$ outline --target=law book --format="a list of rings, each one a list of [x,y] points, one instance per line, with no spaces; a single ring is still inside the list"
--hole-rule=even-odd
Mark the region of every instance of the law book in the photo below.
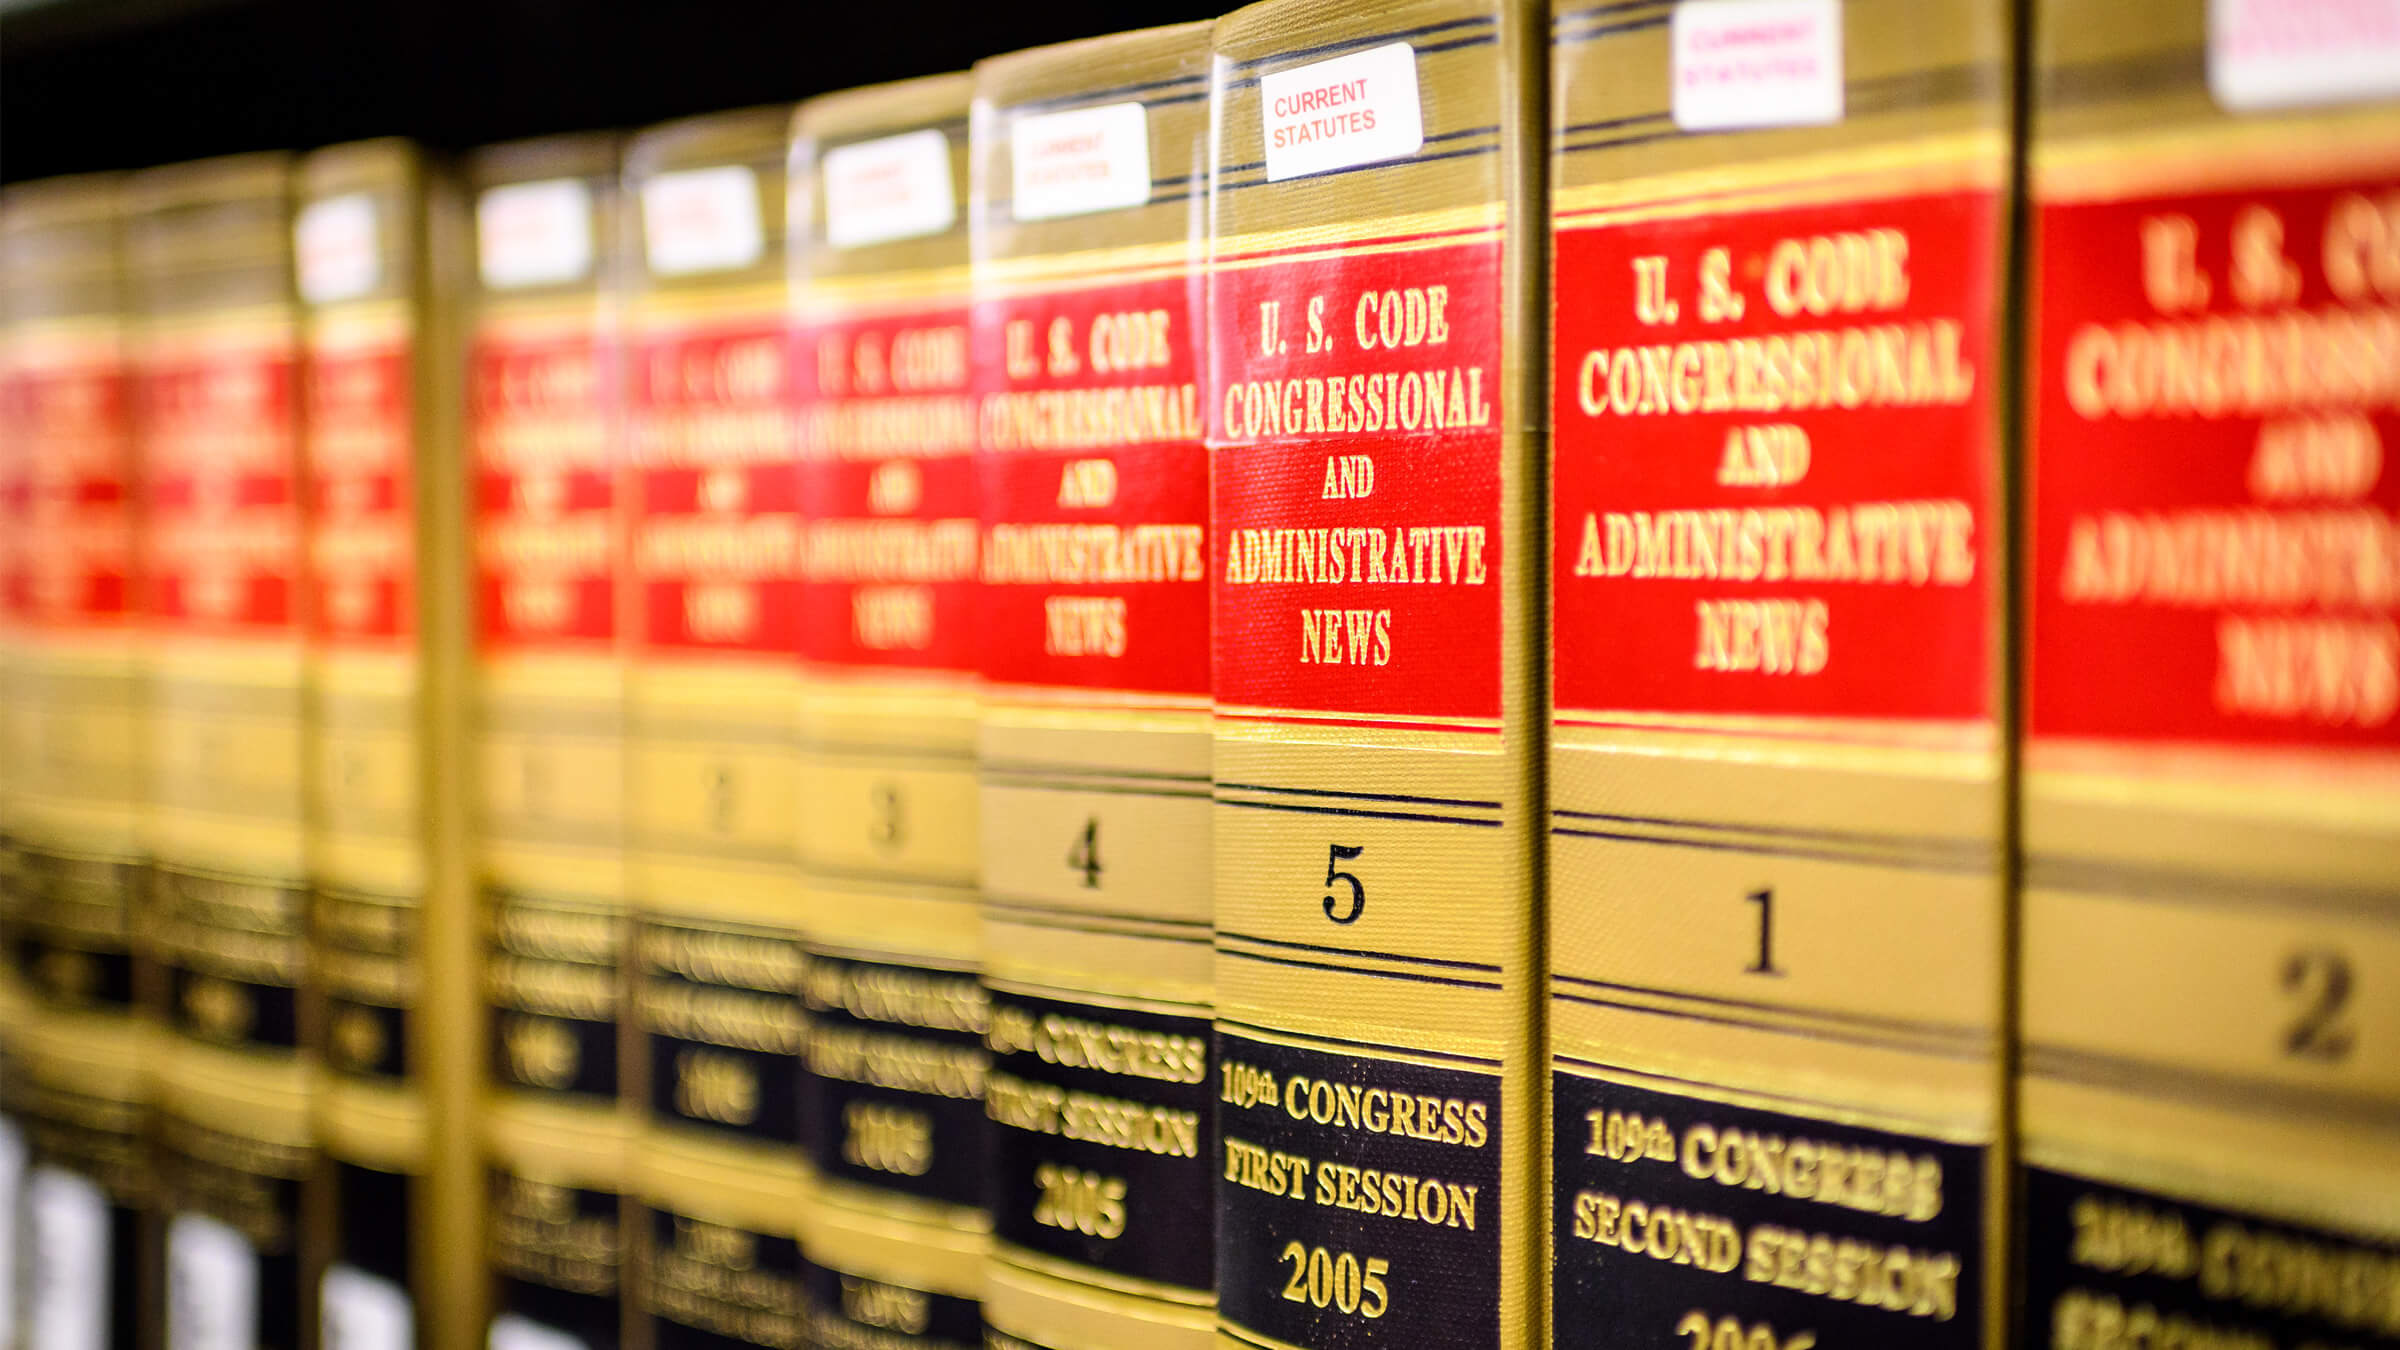
[[[1552,1326],[1560,1346],[1999,1344],[2008,1308],[2005,1067],[2009,521],[2005,505],[2013,27],[2003,5],[1802,2],[1560,7],[1553,20],[1553,712],[1549,773]]]
[[[476,844],[485,940],[488,1095],[482,1135],[490,1159],[487,1252],[494,1287],[491,1350],[616,1350],[623,1339],[627,1173],[641,1102],[626,1091],[632,930],[623,877],[623,723],[621,425],[615,278],[620,142],[607,134],[516,142],[476,152],[464,170],[474,199],[476,279],[466,372],[476,658]]]
[[[2400,44],[2387,12],[2336,4],[2164,1],[2106,7],[2038,3],[2034,11],[2026,391],[2029,457],[2021,1048],[2024,1340],[2068,1349],[2115,1344],[2368,1345],[2400,1336],[2400,753],[2400,603],[2392,584],[2400,495],[2387,460],[2400,428]]]
[[[636,915],[640,1092],[649,1112],[632,1180],[647,1208],[638,1298],[659,1350],[734,1344],[793,1348],[803,1341],[799,1252],[803,936],[792,870],[796,794],[794,637],[800,528],[787,391],[784,297],[784,108],[759,108],[666,124],[635,136],[627,152],[626,378],[630,525],[626,728],[628,879]]]
[[[983,1296],[990,1345],[1075,1350],[1134,1345],[1204,1349],[1213,1338],[1213,1132],[1210,969],[1207,468],[1198,401],[1209,26],[1198,22],[990,57],[975,67],[970,214],[974,297],[970,333],[982,542],[977,659],[983,685],[978,752],[983,981],[988,1000],[988,1194],[995,1239]]]
[[[443,169],[405,142],[385,139],[318,149],[300,160],[293,237],[296,288],[302,304],[307,646],[310,704],[308,790],[313,901],[310,966],[323,1083],[318,1112],[329,1220],[320,1297],[322,1342],[330,1346],[466,1345],[482,1333],[481,1176],[473,1146],[481,1072],[479,942],[468,852],[466,674],[469,643],[458,314],[466,238],[459,194]]]
[[[136,621],[135,463],[119,180],[99,175],[20,185],[0,196],[0,432],[12,461],[10,592],[12,668],[6,699],[27,734],[12,747],[13,837],[19,853],[9,906],[8,959],[27,998],[9,1038],[10,1064],[0,1092],[21,1126],[22,1191],[11,1185],[7,1214],[22,1215],[23,1299],[7,1321],[26,1345],[71,1347],[140,1344],[157,1308],[153,1172],[148,1147],[149,974],[136,930],[146,878],[141,852],[142,668]]]
[[[142,464],[135,499],[145,545],[140,621],[149,664],[148,760],[143,818],[153,884],[145,921],[161,966],[163,1031],[154,1078],[167,1285],[166,1334],[278,1350],[302,1345],[302,1188],[316,1165],[311,1069],[300,1051],[309,899],[304,784],[302,597],[305,567],[298,426],[300,337],[291,263],[291,159],[263,153],[146,170],[126,180],[135,392]]]
[[[1451,0],[1368,5],[1269,0],[1219,19],[1214,33],[1204,414],[1212,471],[1214,873],[1219,1344],[1270,1349],[1390,1343],[1513,1348],[1537,1344],[1540,1307],[1537,810],[1542,711],[1542,266],[1539,15],[1528,5]]]
[[[791,245],[803,589],[799,649],[803,675],[799,901],[808,935],[805,1126],[814,1175],[805,1231],[813,1334],[820,1344],[977,1345],[987,1240],[985,1103],[987,1003],[980,983],[975,779],[978,519],[969,303],[968,120],[973,80],[963,72],[826,95],[802,104],[793,123]]]

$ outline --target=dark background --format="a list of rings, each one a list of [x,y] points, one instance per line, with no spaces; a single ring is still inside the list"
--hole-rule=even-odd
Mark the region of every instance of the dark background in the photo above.
[[[370,136],[400,133],[446,149],[574,129],[639,126],[671,117],[798,98],[839,88],[963,68],[981,56],[1113,31],[1212,16],[1236,0],[600,0],[0,0],[0,182],[91,170],[132,168],[254,149],[302,149]]]

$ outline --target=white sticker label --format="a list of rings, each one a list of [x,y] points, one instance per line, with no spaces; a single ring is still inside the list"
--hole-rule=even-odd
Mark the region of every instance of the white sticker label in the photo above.
[[[492,1320],[487,1339],[487,1350],[590,1350],[586,1343],[573,1335],[529,1320],[515,1314],[503,1314]]]
[[[486,287],[501,289],[578,282],[589,276],[594,257],[591,191],[582,179],[556,179],[500,185],[483,192],[477,204],[477,236],[480,277]]]
[[[1043,220],[1144,205],[1150,199],[1151,175],[1146,109],[1140,102],[1020,117],[1012,123],[1010,142],[1013,181],[1012,212],[1018,220]]]
[[[259,1261],[254,1250],[239,1232],[213,1218],[182,1212],[171,1219],[168,1233],[167,1350],[253,1350],[258,1342]]]
[[[309,203],[295,221],[295,249],[299,289],[304,300],[317,304],[349,300],[373,290],[381,277],[375,202],[362,192]]]
[[[1682,0],[1672,15],[1672,114],[1677,126],[1687,132],[1839,123],[1844,113],[1843,25],[1839,0]]]
[[[1261,79],[1264,156],[1268,181],[1276,181],[1413,155],[1424,145],[1423,120],[1414,48],[1404,42],[1392,44],[1266,75]]]
[[[668,276],[737,269],[755,264],[763,254],[762,206],[754,172],[741,164],[659,173],[643,183],[641,204],[648,265],[653,274]]]
[[[2400,96],[2400,0],[2209,0],[2208,81],[2215,100],[2229,111],[2249,111]]]
[[[26,1183],[25,1344],[51,1350],[105,1350],[110,1343],[111,1287],[111,1218],[106,1195],[92,1179],[51,1166],[34,1169]]]
[[[334,1265],[326,1271],[321,1288],[322,1350],[413,1350],[415,1339],[413,1309],[405,1290],[391,1281],[350,1265]]]
[[[885,138],[841,146],[825,152],[821,171],[828,241],[840,249],[941,233],[956,221],[949,138],[938,129],[928,129]]]

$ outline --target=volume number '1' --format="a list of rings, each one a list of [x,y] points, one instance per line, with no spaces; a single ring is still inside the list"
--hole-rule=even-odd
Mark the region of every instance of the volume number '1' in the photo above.
[[[1351,1252],[1334,1252],[1293,1241],[1284,1246],[1278,1261],[1290,1263],[1293,1268],[1281,1297],[1319,1309],[1331,1308],[1369,1320],[1381,1318],[1389,1308],[1389,1293],[1384,1277],[1390,1270],[1388,1259],[1373,1257],[1362,1260]]]
[[[1330,892],[1321,899],[1324,912],[1333,923],[1346,925],[1357,921],[1364,911],[1364,885],[1357,876],[1341,869],[1341,863],[1359,858],[1363,853],[1363,846],[1349,846],[1334,844],[1329,846],[1329,857],[1324,884],[1329,888],[1348,888],[1346,903]]]
[[[1770,887],[1752,892],[1744,898],[1758,907],[1758,916],[1756,956],[1752,964],[1744,968],[1745,972],[1779,976],[1786,973],[1774,964],[1773,943],[1774,892]]]

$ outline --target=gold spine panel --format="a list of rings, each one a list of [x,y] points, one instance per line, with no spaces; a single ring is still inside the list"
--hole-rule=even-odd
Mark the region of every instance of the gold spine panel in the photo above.
[[[635,916],[633,1012],[643,1044],[627,1062],[648,1118],[628,1183],[648,1210],[628,1242],[637,1253],[631,1287],[647,1334],[669,1345],[681,1326],[764,1347],[792,1344],[799,1316],[795,1274],[802,1166],[798,1146],[803,929],[790,894],[797,771],[792,739],[798,680],[789,648],[795,551],[783,276],[785,108],[759,108],[666,124],[635,136],[627,146],[622,248],[626,450],[618,482],[629,517],[624,603],[627,884]]]
[[[837,1344],[888,1333],[923,1343],[975,1342],[989,1220],[982,1206],[987,1000],[977,978],[982,945],[978,923],[973,600],[978,533],[969,375],[969,76],[957,73],[827,95],[800,105],[792,126],[793,214],[789,246],[806,564],[802,572],[800,906],[809,939],[806,1070],[811,1108],[802,1125],[815,1176],[804,1232],[819,1337]]]
[[[623,876],[622,417],[617,305],[620,140],[612,135],[584,135],[512,143],[477,151],[463,167],[475,217],[477,269],[467,357],[468,466],[480,489],[471,499],[473,591],[487,608],[477,616],[472,697],[478,710],[473,794],[480,807],[476,856],[484,941],[488,1084],[481,1127],[490,1160],[486,1248],[496,1316],[600,1346],[624,1342],[638,1217],[625,1195],[638,1106],[630,1059],[642,1049],[631,1023],[633,932]]]
[[[2390,588],[2349,584],[2351,562],[2385,547],[2400,497],[2386,460],[2400,423],[2390,376],[2400,280],[2391,263],[2400,107],[2387,77],[2389,41],[2337,11],[2156,0],[2105,8],[2035,5],[2026,366],[2029,657],[2023,783],[2021,1105],[2025,1236],[2019,1272],[2029,1322],[2076,1346],[2136,1322],[2232,1343],[2363,1343],[2400,1334],[2400,1050],[2391,1037],[2400,978],[2400,779],[2394,769]],[[2270,561],[2305,533],[2339,519],[2346,539],[2294,574]]]
[[[1541,327],[1539,19],[1527,5],[1470,3],[1316,4],[1271,0],[1219,19],[1213,36],[1207,354],[1200,399],[1212,463],[1211,547],[1215,613],[1213,842],[1218,1340],[1223,1346],[1334,1346],[1369,1339],[1495,1347],[1533,1346],[1540,1335],[1536,961],[1540,900],[1534,756],[1541,723]]]
[[[1132,1344],[1204,1348],[1213,1337],[1213,1248],[1202,1242],[1213,1204],[1207,663],[1207,463],[1196,417],[1201,351],[1209,25],[1190,24],[1034,49],[978,63],[972,134],[973,347],[983,440],[977,451],[985,537],[983,699],[978,754],[984,984],[989,998],[988,1163],[995,1240],[984,1289],[985,1324],[1017,1343],[1075,1350]],[[1071,534],[1131,548],[1188,537],[1191,562],[1089,575],[1013,561]],[[1101,411],[1077,422],[1076,406],[1136,409],[1155,398],[1167,417]],[[1105,617],[1099,639],[1076,625],[1095,610]]]
[[[1693,91],[1718,75],[1706,56],[1766,39],[1744,11],[1696,5],[1558,7],[1552,24],[1553,564],[1549,973],[1552,1325],[1560,1346],[1662,1345],[1691,1334],[1997,1346],[2007,1317],[2005,734],[2010,724],[2007,503],[2013,34],[2004,5],[1867,1],[1792,12],[1772,40],[1791,43],[1824,103],[1808,114],[1758,91],[1729,126]],[[1941,558],[1918,571],[1857,564],[1852,528],[1890,512]],[[1853,350],[1888,347],[1899,379],[1862,380]]]

